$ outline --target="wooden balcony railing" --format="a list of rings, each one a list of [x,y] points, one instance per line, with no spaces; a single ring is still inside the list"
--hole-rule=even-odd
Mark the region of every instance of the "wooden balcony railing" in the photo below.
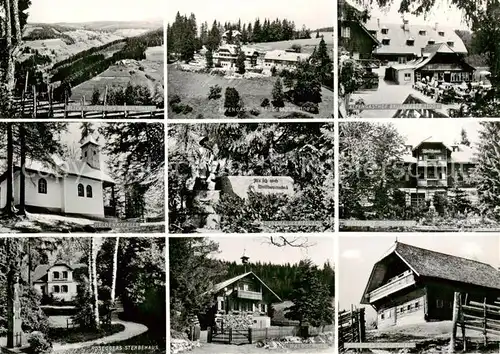
[[[415,277],[411,271],[407,271],[394,278],[392,278],[389,282],[374,290],[369,293],[369,302],[371,303],[398,291],[414,284],[415,284]]]
[[[258,292],[241,290],[238,290],[237,293],[237,297],[243,299],[256,300],[261,301],[262,299],[262,293]]]

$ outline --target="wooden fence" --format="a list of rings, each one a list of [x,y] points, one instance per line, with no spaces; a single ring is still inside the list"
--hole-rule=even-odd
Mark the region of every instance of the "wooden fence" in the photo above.
[[[230,344],[239,344],[246,343],[251,344],[257,341],[262,341],[270,339],[277,339],[292,336],[303,336],[307,337],[316,336],[322,333],[334,331],[334,324],[321,327],[303,326],[302,327],[294,326],[275,326],[264,328],[232,329],[223,328],[215,331],[208,327],[207,342],[218,342]]]
[[[345,343],[364,342],[366,337],[365,335],[366,331],[365,322],[365,309],[361,308],[357,309],[351,308],[351,311],[343,311],[339,313],[338,318],[338,331],[339,351],[345,351],[344,345]]]
[[[448,352],[453,353],[457,344],[457,334],[459,326],[461,330],[461,340],[464,352],[467,350],[467,344],[466,329],[474,331],[480,332],[483,340],[482,344],[486,347],[491,336],[500,336],[500,306],[487,303],[487,299],[483,298],[483,302],[469,301],[467,293],[466,295],[457,292],[454,294],[453,317],[453,327],[451,336],[451,340]]]
[[[68,99],[64,102],[57,102],[52,99],[52,91],[50,88],[48,93],[42,97],[33,87],[32,92],[22,94],[22,96],[14,98],[14,106],[23,118],[164,118],[164,108],[159,108],[152,105],[146,105],[142,106],[138,105],[129,106],[125,105],[106,105],[106,98],[103,105],[88,105],[84,98],[79,103]]]

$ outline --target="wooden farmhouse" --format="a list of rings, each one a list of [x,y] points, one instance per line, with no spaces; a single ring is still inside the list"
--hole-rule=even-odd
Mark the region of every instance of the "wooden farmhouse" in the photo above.
[[[483,302],[485,298],[490,304],[500,296],[500,271],[488,264],[473,260],[441,253],[398,242],[396,242],[383,258],[376,263],[373,268],[360,303],[370,305],[377,311],[377,327],[380,328],[433,321],[452,320],[454,292],[461,292],[467,295],[468,300]]]
[[[214,305],[206,313],[201,316],[202,328],[204,323],[211,326],[220,321],[223,316],[228,316],[244,317],[251,320],[253,328],[263,328],[270,327],[271,323],[271,319],[268,314],[270,304],[277,301],[282,301],[278,295],[271,289],[253,272],[250,271],[214,285],[211,291]]]

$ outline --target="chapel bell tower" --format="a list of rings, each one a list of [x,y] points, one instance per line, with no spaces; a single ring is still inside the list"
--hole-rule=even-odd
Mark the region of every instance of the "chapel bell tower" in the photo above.
[[[100,147],[98,143],[91,137],[89,137],[82,143],[81,148],[81,160],[87,162],[91,167],[95,169],[100,170]]]

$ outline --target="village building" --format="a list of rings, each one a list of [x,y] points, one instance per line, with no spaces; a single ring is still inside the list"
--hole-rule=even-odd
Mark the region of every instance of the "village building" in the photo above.
[[[61,261],[57,261],[51,265],[40,265],[35,268],[33,275],[33,286],[39,293],[41,295],[45,297],[52,297],[56,300],[68,302],[74,300],[77,294],[78,288],[78,282],[75,276],[75,270],[86,268],[86,264],[69,264]]]
[[[488,264],[477,261],[433,251],[398,242],[396,242],[390,250],[374,265],[360,303],[372,306],[377,313],[377,329],[393,326],[423,323],[430,321],[452,320],[454,293],[459,292],[466,294],[468,300],[482,302],[486,299],[491,304],[500,294],[500,271]]]
[[[477,190],[471,177],[473,171],[476,165],[475,150],[469,146],[456,144],[456,145],[449,146],[442,142],[431,137],[421,142],[417,146],[406,145],[406,152],[403,158],[406,173],[402,180],[399,190],[405,192],[407,200],[407,204],[415,206],[424,201],[428,200],[432,203],[435,194],[448,195],[453,195],[457,188],[465,192],[472,203],[476,203],[478,199]]]
[[[246,57],[245,64],[246,67],[253,67],[257,66],[258,60],[260,55],[258,51],[254,48],[249,46],[243,46],[239,47],[239,49],[237,45],[228,44],[224,44],[219,47],[217,51],[215,51],[213,57],[214,65],[219,66],[226,68],[232,68],[236,66],[236,62],[239,54],[239,50],[243,51]]]
[[[421,57],[411,60],[404,64],[395,64],[386,69],[385,76],[385,80],[393,81],[401,85],[412,85],[425,79],[428,82],[434,81],[440,84],[444,82],[449,83],[458,84],[472,81],[475,68],[465,62],[464,56],[445,43],[428,44],[422,51]]]
[[[64,161],[54,155],[51,162],[45,162],[28,160],[23,169],[18,165],[14,166],[13,186],[15,206],[20,204],[20,176],[24,171],[25,179],[25,200],[26,210],[34,212],[81,216],[91,218],[102,219],[106,216],[115,216],[114,197],[114,189],[115,183],[111,177],[102,170],[101,161],[100,145],[91,137],[81,144],[81,159],[69,159]],[[7,171],[0,176],[0,209],[7,205]],[[111,188],[111,197],[107,201],[109,206],[105,206],[105,188]]]
[[[223,322],[231,322],[246,325],[253,328],[266,328],[271,326],[271,319],[268,313],[270,304],[274,302],[282,302],[281,298],[271,289],[252,271],[249,271],[214,285],[210,292],[213,299],[213,306],[200,316],[202,318],[201,322],[213,327],[228,327],[231,325]],[[244,256],[240,257],[245,265],[248,261],[248,257]]]
[[[311,54],[306,53],[302,53],[290,52],[283,50],[271,50],[273,51],[268,51],[264,57],[264,71],[271,71],[272,67],[276,68],[277,71],[286,69],[292,71],[296,68],[297,64],[301,61],[306,61],[310,59]]]
[[[467,50],[462,40],[456,33],[454,29],[444,27],[436,23],[433,25],[410,24],[406,19],[401,23],[385,23],[376,18],[372,18],[367,21],[365,25],[368,31],[382,44],[374,50],[373,55],[382,61],[391,64],[404,64],[413,59],[420,57],[423,49],[431,45],[444,43],[457,54],[463,55],[467,55]]]
[[[340,9],[338,21],[338,43],[339,47],[349,52],[350,56],[355,59],[371,59],[373,51],[381,44],[377,38],[368,30],[363,22],[359,20],[363,13],[363,9],[359,8],[356,4],[348,2],[347,0],[341,0],[339,3],[339,9]]]

